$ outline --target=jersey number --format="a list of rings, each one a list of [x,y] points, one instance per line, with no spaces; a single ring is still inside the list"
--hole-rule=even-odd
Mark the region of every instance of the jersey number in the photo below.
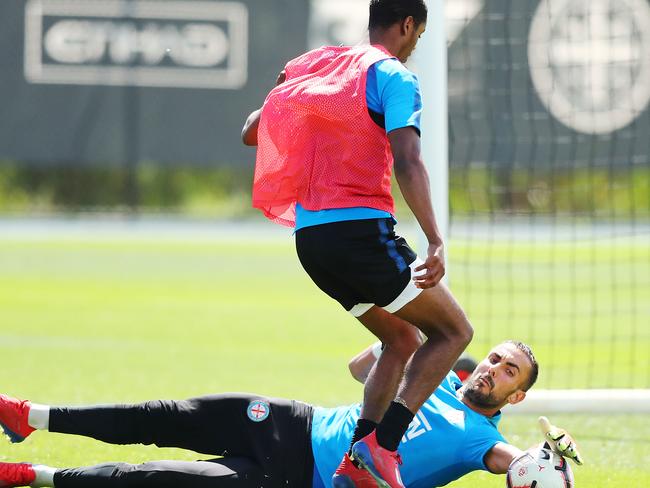
[[[402,438],[402,442],[405,443],[418,437],[423,434],[432,430],[430,425],[423,413],[420,410],[413,419],[407,430],[405,434]]]

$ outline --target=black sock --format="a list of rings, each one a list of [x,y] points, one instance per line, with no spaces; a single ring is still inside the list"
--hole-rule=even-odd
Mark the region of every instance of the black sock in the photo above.
[[[351,452],[352,445],[362,438],[370,434],[377,427],[377,423],[373,421],[361,418],[359,418],[357,422],[348,453],[350,456]]]
[[[381,446],[391,451],[396,451],[401,439],[415,415],[406,407],[400,403],[392,401],[382,420],[376,429],[377,442]]]

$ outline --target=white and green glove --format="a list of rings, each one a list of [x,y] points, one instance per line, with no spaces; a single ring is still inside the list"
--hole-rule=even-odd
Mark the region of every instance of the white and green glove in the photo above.
[[[556,453],[564,457],[572,459],[577,465],[582,465],[583,461],[576,444],[571,435],[565,430],[551,424],[547,418],[543,416],[538,418],[539,424],[546,440],[546,444]]]

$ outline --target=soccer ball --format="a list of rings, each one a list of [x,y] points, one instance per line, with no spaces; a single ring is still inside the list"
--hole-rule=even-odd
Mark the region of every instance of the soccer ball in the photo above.
[[[572,471],[567,461],[563,458],[549,449],[541,448],[533,448],[514,460],[509,467],[506,480],[508,488],[574,488],[574,479]]]

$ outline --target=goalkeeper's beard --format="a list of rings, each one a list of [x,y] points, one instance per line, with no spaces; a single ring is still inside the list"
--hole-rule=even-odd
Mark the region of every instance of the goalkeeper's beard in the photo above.
[[[499,408],[503,402],[495,397],[490,389],[489,393],[483,393],[481,390],[480,376],[476,376],[471,379],[463,388],[462,394],[474,405],[481,408]],[[490,382],[492,389],[494,384]]]

